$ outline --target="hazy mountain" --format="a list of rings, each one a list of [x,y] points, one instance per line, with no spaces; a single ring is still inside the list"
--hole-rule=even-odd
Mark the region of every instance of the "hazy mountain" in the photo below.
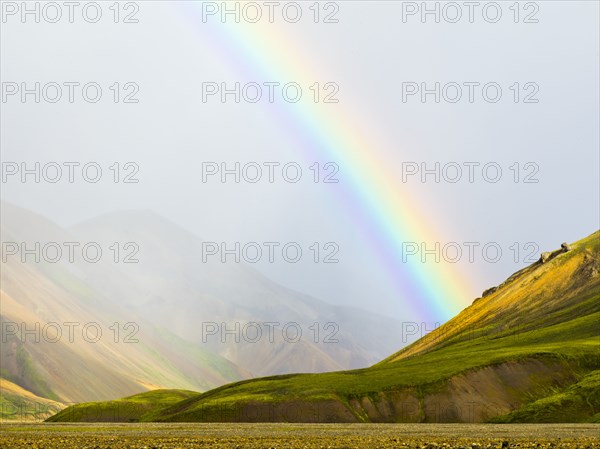
[[[368,366],[397,348],[401,327],[396,320],[350,307],[336,306],[285,288],[267,278],[250,265],[233,261],[222,263],[217,256],[202,261],[202,239],[159,215],[148,211],[129,211],[105,215],[71,228],[80,241],[100,241],[106,248],[114,242],[134,242],[139,248],[138,263],[116,265],[109,260],[85,267],[85,281],[116,299],[134,313],[167,328],[182,337],[201,344],[257,375],[281,374],[296,372],[319,372]],[[225,336],[225,329],[234,330],[237,324],[239,331]],[[298,327],[302,332],[301,338],[296,338]],[[262,323],[280,323],[270,327]],[[286,335],[282,329],[289,323]]]
[[[169,331],[133,315],[119,304],[118,300],[86,283],[80,263],[69,263],[66,257],[54,263],[46,261],[54,256],[49,253],[36,262],[33,255],[28,255],[25,264],[18,255],[9,255],[9,244],[26,242],[28,249],[35,249],[35,242],[48,243],[76,242],[77,238],[54,223],[20,208],[2,203],[1,239],[3,243],[3,260],[1,265],[0,318],[2,322],[2,343],[0,349],[1,377],[39,396],[64,402],[112,398],[158,387],[173,387],[205,390],[232,380],[244,378],[250,374],[229,361],[199,346],[186,341]]]
[[[369,365],[391,351],[396,344],[394,334],[400,327],[395,321],[357,309],[335,306],[287,289],[271,281],[249,266],[242,264],[203,263],[199,258],[202,243],[198,237],[152,212],[123,212],[103,216],[66,230],[48,219],[8,203],[2,203],[1,224],[2,254],[0,318],[2,322],[2,344],[0,349],[1,387],[14,384],[34,395],[62,402],[110,399],[154,388],[176,388],[200,391],[257,374],[274,374],[296,371],[317,372]],[[203,323],[225,323],[230,330],[238,322],[241,328],[249,322],[277,322],[272,341],[265,327],[263,336],[255,342],[242,338],[237,344],[231,334],[223,344],[219,333],[202,338]],[[286,323],[299,323],[304,335],[296,342],[285,341],[280,331]],[[128,242],[135,245],[137,263],[124,263],[124,257],[131,253]],[[317,341],[309,327],[318,322],[320,332]],[[334,344],[323,341],[335,330]],[[30,252],[21,260],[21,243]],[[102,248],[102,256],[95,262],[96,247]],[[90,249],[85,260],[82,249],[87,243]],[[69,245],[71,241],[73,261],[69,260]],[[98,341],[94,341],[98,328],[102,334]]]

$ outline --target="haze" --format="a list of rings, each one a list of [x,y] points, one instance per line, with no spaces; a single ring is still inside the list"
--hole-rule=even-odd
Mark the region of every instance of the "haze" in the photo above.
[[[1,157],[3,162],[96,162],[106,169],[115,162],[139,165],[138,184],[113,183],[108,169],[100,183],[21,183],[16,176],[2,182],[2,200],[44,215],[65,228],[113,211],[151,210],[193,233],[198,238],[212,242],[300,242],[306,249],[314,242],[339,244],[339,263],[324,264],[305,257],[298,263],[260,261],[252,266],[276,283],[330,303],[366,308],[399,320],[439,321],[440,314],[419,315],[405,307],[412,298],[401,298],[386,267],[355,212],[339,201],[337,192],[356,182],[343,161],[313,160],[296,136],[281,124],[293,120],[288,104],[202,102],[202,82],[288,82],[296,79],[271,79],[254,64],[257,57],[237,46],[218,23],[204,24],[190,2],[140,2],[139,24],[116,24],[107,19],[93,25],[84,22],[24,23],[9,17],[1,25],[1,82],[97,82],[105,86],[130,82],[139,84],[138,103],[22,103],[12,97],[1,103]],[[297,74],[298,83],[317,71],[319,81],[339,84],[338,103],[311,105],[318,110],[349,117],[348,134],[356,124],[374,143],[366,149],[380,165],[398,171],[398,185],[409,189],[418,214],[437,233],[430,242],[498,242],[504,251],[502,259],[492,264],[481,257],[452,264],[468,282],[463,303],[451,305],[456,313],[483,292],[526,264],[527,243],[534,242],[534,256],[591,233],[598,227],[599,63],[598,2],[539,2],[538,24],[515,23],[509,18],[492,25],[482,20],[458,23],[401,21],[400,2],[339,2],[338,24],[295,23],[255,24],[267,42],[276,35],[293,44],[288,56],[308,70]],[[202,183],[202,163],[208,161],[233,163],[296,162],[306,169],[301,182],[220,183],[218,177]],[[497,82],[505,88],[500,102],[420,102],[416,96],[402,102],[402,82],[427,83]],[[420,182],[417,175],[402,183],[403,162],[461,164],[467,161],[500,164],[504,175],[498,183],[484,182],[478,170],[476,182]],[[308,167],[314,163],[338,162],[338,184],[313,183]],[[518,81],[523,95],[526,82],[538,85],[537,103],[514,102],[509,87]],[[513,182],[510,166],[519,163],[521,178],[531,172],[525,163],[536,163],[538,183]],[[521,251],[517,261],[509,248],[516,241]]]

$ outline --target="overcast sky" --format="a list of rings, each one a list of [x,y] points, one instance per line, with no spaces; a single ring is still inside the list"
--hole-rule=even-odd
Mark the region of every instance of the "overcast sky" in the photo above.
[[[122,4],[117,24],[108,3],[102,3],[102,19],[89,24],[77,9],[70,24],[66,5],[61,7],[63,18],[51,24],[55,10],[44,9],[38,24],[30,14],[22,24],[19,2],[3,2],[1,41],[1,146],[4,175],[10,163],[96,162],[104,169],[100,183],[83,182],[78,168],[75,183],[21,182],[17,174],[2,181],[2,199],[41,213],[67,226],[109,211],[150,208],[211,242],[299,242],[307,252],[313,242],[338,244],[338,264],[315,263],[307,255],[298,263],[258,263],[258,269],[282,284],[334,303],[353,304],[401,317],[404,309],[386,267],[356,214],[338,199],[357,181],[345,160],[318,159],[324,176],[326,161],[338,164],[337,184],[313,183],[309,142],[298,138],[298,109],[341,119],[349,136],[359,129],[373,145],[366,148],[381,169],[397,171],[397,182],[419,207],[403,213],[416,214],[436,230],[439,242],[498,242],[504,255],[493,264],[476,252],[473,263],[464,257],[453,265],[469,283],[463,307],[486,289],[527,264],[527,257],[588,235],[599,227],[599,58],[598,1],[520,2],[517,18],[511,2],[500,2],[501,17],[495,24],[496,7],[474,9],[471,23],[464,3],[440,4],[440,21],[414,10],[422,2],[321,2],[317,24],[309,2],[300,4],[303,14],[297,23],[288,23],[276,9],[273,25],[265,19],[269,9],[258,1],[264,19],[250,26],[221,25],[219,13],[203,18],[201,2],[145,2]],[[219,102],[219,94],[202,103],[203,83],[235,83],[298,82],[303,88],[302,103],[290,106],[276,89],[275,103]],[[275,171],[276,181],[251,183],[220,182],[217,175],[202,183],[202,163],[211,161],[233,163],[296,162],[303,168],[303,178],[295,184],[282,180],[281,165]],[[56,103],[8,94],[14,86],[31,88],[39,81],[47,98],[54,97],[53,81],[63,86],[63,98]],[[74,87],[75,101],[69,104],[66,82],[99,83],[103,96],[96,104],[83,101],[80,87]],[[422,183],[418,173],[401,182],[408,163],[447,166],[438,184],[430,174]],[[313,103],[310,82],[336,83],[338,104]],[[285,58],[262,67],[256,62],[277,42],[289,48]],[[116,161],[123,177],[138,167],[137,184],[112,183]],[[443,97],[409,95],[423,84],[432,89],[439,82]],[[261,51],[243,36],[248,28],[266,40]],[[498,182],[485,181],[496,172],[481,173],[487,162],[503,170]],[[465,171],[455,184],[444,178],[454,177],[457,164]],[[282,67],[302,67],[281,80]],[[465,162],[477,163],[471,184]],[[485,100],[494,97],[495,86],[502,88],[502,97],[495,103]],[[467,83],[478,83],[471,103]],[[454,103],[457,84],[462,90],[462,99]],[[138,103],[123,103],[128,94]],[[481,86],[491,85],[484,98]],[[338,23],[322,23],[327,16]],[[121,23],[128,17],[138,23]]]

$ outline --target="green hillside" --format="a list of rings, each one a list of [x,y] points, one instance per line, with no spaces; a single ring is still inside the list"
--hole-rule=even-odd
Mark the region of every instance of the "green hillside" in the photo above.
[[[600,370],[596,370],[584,376],[577,382],[567,388],[554,392],[511,413],[492,419],[492,422],[505,423],[519,422],[538,423],[564,422],[575,421],[600,423]]]
[[[70,407],[51,417],[47,421],[51,422],[66,421],[89,422],[131,422],[148,421],[155,417],[155,413],[163,407],[168,406],[197,395],[199,393],[185,390],[161,389],[143,393],[112,401],[82,403]]]
[[[516,273],[494,290],[485,295],[443,326],[371,368],[333,373],[277,376],[234,383],[170,404],[162,403],[160,410],[141,418],[158,421],[283,421],[306,422],[481,422],[493,420],[516,422],[596,421],[600,412],[600,399],[598,395],[598,370],[600,366],[600,233],[596,233],[563,249],[546,254],[544,264],[540,261]],[[68,420],[68,409],[52,419]],[[577,413],[567,414],[569,407],[578,409]]]

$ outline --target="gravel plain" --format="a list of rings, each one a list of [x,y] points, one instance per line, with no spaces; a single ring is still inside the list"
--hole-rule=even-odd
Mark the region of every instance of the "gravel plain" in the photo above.
[[[26,448],[45,449],[82,448],[91,449],[154,449],[225,448],[229,449],[312,448],[320,449],[407,448],[435,449],[458,448],[466,449],[517,448],[600,448],[600,425],[590,424],[514,424],[510,425],[452,424],[218,424],[80,424],[46,423],[22,424],[0,424],[0,449],[15,449]]]

